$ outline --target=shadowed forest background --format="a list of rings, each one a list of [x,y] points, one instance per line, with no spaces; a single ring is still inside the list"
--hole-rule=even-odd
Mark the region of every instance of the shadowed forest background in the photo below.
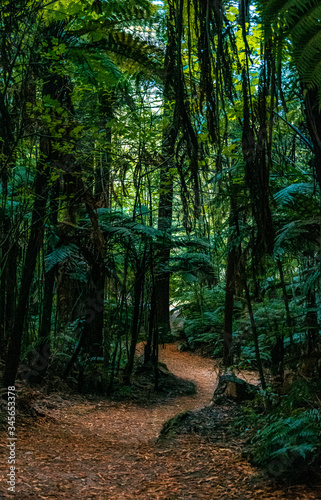
[[[157,362],[161,344],[177,342],[181,351],[194,351],[215,359],[221,371],[255,370],[258,374],[260,391],[237,419],[238,433],[250,428],[251,460],[258,465],[280,464],[283,479],[302,473],[314,476],[320,465],[321,341],[320,333],[321,221],[321,6],[318,0],[191,0],[58,0],[2,0],[0,10],[0,340],[2,387],[21,383],[54,388],[62,379],[74,392],[128,398],[135,390],[132,384],[137,344],[144,343],[142,366],[149,370],[155,391],[161,391],[162,366]]]

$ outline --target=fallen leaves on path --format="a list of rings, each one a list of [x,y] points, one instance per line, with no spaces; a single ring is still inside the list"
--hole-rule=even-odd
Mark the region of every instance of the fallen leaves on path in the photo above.
[[[20,425],[18,429],[17,454],[17,481],[15,499],[96,499],[100,500],[143,499],[178,500],[182,499],[237,500],[309,500],[321,498],[320,491],[312,491],[306,487],[280,488],[261,478],[257,471],[235,451],[210,442],[200,435],[180,435],[169,443],[157,443],[156,439],[164,422],[179,412],[201,407],[210,402],[216,378],[213,361],[186,353],[177,353],[175,346],[170,345],[161,351],[161,359],[176,375],[195,381],[199,387],[197,395],[180,397],[163,404],[142,407],[129,402],[91,401],[80,398],[68,401],[50,396],[47,407],[49,418],[30,420],[30,424]],[[5,437],[2,433],[0,498],[13,498],[6,491],[6,477],[7,471]]]

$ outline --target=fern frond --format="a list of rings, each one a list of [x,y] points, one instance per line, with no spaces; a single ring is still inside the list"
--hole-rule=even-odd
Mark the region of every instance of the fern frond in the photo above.
[[[306,294],[310,291],[314,289],[314,287],[319,285],[320,284],[321,274],[321,265],[320,262],[317,266],[307,270],[304,273],[304,280],[302,286],[302,292]]]
[[[56,248],[50,253],[45,257],[45,271],[47,272],[59,265],[63,266],[63,270],[69,277],[79,281],[86,282],[88,281],[88,265],[81,254],[77,245],[72,243],[68,245],[61,245]]]
[[[50,271],[52,269],[58,264],[79,251],[78,247],[74,244],[70,244],[68,245],[63,245],[56,248],[49,254],[45,257],[45,268],[46,272]]]
[[[320,230],[320,217],[313,217],[306,220],[296,220],[289,223],[285,225],[279,233],[277,237],[275,242],[274,251],[275,255],[279,255],[283,253],[285,248],[288,248],[296,242],[301,239],[301,249],[302,247],[302,239],[308,243],[312,243],[312,245],[318,245],[318,237]],[[296,249],[298,248],[298,245],[295,245]]]
[[[300,195],[311,196],[314,192],[315,188],[314,183],[296,183],[292,184],[281,190],[274,195],[274,200],[280,205],[289,204],[294,203],[296,196]]]
[[[321,13],[321,5],[319,0],[259,0],[258,3],[261,11],[267,37],[273,36],[272,26],[284,40],[289,36],[293,45],[293,55],[296,66],[303,81],[307,84],[319,86],[321,79],[321,54],[320,50],[321,32],[321,25],[320,21]]]

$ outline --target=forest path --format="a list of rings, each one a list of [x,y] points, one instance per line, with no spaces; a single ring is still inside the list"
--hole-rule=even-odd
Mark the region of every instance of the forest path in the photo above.
[[[303,487],[279,489],[258,478],[257,470],[251,466],[234,451],[215,445],[196,435],[182,435],[170,443],[159,445],[155,440],[164,422],[179,412],[204,406],[210,402],[217,376],[213,361],[194,354],[178,352],[176,346],[168,345],[160,351],[160,358],[172,372],[179,376],[197,382],[198,390],[196,395],[178,397],[165,403],[142,407],[133,403],[102,400],[95,402],[76,399],[69,402],[61,399],[50,413],[53,419],[44,419],[32,425],[22,424],[18,427],[17,454],[17,478],[15,499],[96,499],[100,500],[141,499],[179,500],[184,499],[231,500],[318,499],[319,495]],[[5,480],[8,466],[3,459],[0,466],[1,474],[0,498],[12,498],[6,491]]]

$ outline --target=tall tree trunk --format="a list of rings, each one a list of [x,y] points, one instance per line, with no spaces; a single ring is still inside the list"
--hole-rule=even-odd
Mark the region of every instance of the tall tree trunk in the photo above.
[[[249,91],[249,73],[244,69],[242,73],[243,105],[243,120],[242,143],[242,149],[245,165],[245,181],[249,190],[253,216],[256,222],[257,230],[256,258],[258,262],[265,249],[270,255],[273,251],[274,239],[275,236],[269,200],[269,166],[266,161],[267,139],[266,112],[267,85],[266,77],[265,62],[261,77],[262,80],[260,88],[258,103],[258,115],[259,127],[258,136],[256,140],[253,119],[253,112],[251,98]]]
[[[35,199],[33,207],[29,240],[27,246],[24,264],[22,269],[21,284],[15,315],[10,332],[6,362],[4,370],[2,382],[4,386],[14,385],[20,359],[22,340],[30,290],[32,283],[37,262],[38,255],[43,242],[47,201],[49,193],[49,182],[51,167],[54,161],[57,161],[57,151],[53,151],[51,139],[46,132],[40,138],[39,148],[40,153],[35,180]],[[48,95],[53,99],[58,99],[61,92],[62,82],[63,78],[52,73],[48,73],[47,80],[43,86],[42,92],[44,96]]]
[[[225,367],[229,366],[233,360],[230,352],[233,339],[233,320],[234,298],[236,290],[236,275],[241,255],[241,245],[235,246],[235,234],[239,239],[240,235],[239,223],[238,219],[239,215],[239,211],[237,205],[237,192],[238,186],[233,184],[232,176],[230,176],[230,205],[231,203],[229,222],[229,227],[230,231],[228,239],[227,248],[228,251],[226,267],[225,288],[224,324],[223,341],[223,361]],[[235,227],[235,233],[233,236],[232,231]]]
[[[41,360],[42,373],[39,373],[39,377],[43,376],[47,367],[50,356],[51,338],[50,340],[53,302],[53,296],[55,280],[55,269],[53,268],[45,273],[45,277],[43,299],[41,319],[39,330],[39,340],[38,353]],[[49,219],[52,231],[57,226],[59,202],[57,198],[59,194],[59,183],[57,180],[51,190],[49,205],[50,209]],[[50,244],[48,244],[47,253],[50,253],[53,249]]]
[[[248,309],[252,330],[255,349],[257,366],[258,368],[262,389],[265,390],[266,388],[266,383],[263,368],[260,352],[258,338],[259,337],[255,321],[254,316],[250,294],[248,286],[246,279],[245,271],[244,269],[243,275],[244,283],[244,287],[245,293]]]
[[[111,204],[111,188],[110,184],[111,180],[110,176],[111,172],[112,158],[111,154],[112,136],[112,130],[109,123],[113,116],[114,93],[113,92],[107,95],[105,92],[101,92],[99,98],[100,127],[104,130],[104,151],[99,153],[98,157],[99,165],[96,166],[95,175],[95,187],[94,194],[96,199],[103,207],[110,208]]]
[[[223,356],[224,366],[226,367],[230,365],[232,361],[230,352],[233,338],[233,310],[234,306],[235,284],[235,274],[237,262],[237,250],[235,246],[231,244],[232,237],[230,235],[228,245],[228,251],[225,284],[225,293],[224,316],[223,350]]]
[[[170,273],[168,269],[170,256],[170,234],[172,225],[173,197],[173,175],[171,172],[175,150],[175,145],[178,132],[178,102],[175,94],[175,78],[177,66],[176,55],[175,17],[176,13],[173,1],[169,1],[169,12],[167,22],[167,30],[168,40],[166,48],[165,61],[164,108],[165,106],[165,114],[169,115],[170,113],[167,109],[169,103],[175,100],[174,116],[170,117],[171,122],[164,132],[163,137],[162,146],[164,161],[160,173],[160,189],[158,215],[158,229],[164,232],[164,237],[162,246],[157,253],[157,267],[155,271],[156,316],[156,325],[161,336],[165,336],[170,330],[169,300],[170,298],[169,290],[170,286]]]
[[[99,225],[98,216],[95,210],[95,202],[88,190],[85,193],[85,204],[92,226],[92,237],[93,245],[89,248],[86,241],[82,247],[82,251],[91,268],[90,274],[92,282],[92,286],[86,299],[88,307],[86,313],[87,332],[85,340],[85,344],[88,354],[94,357],[103,357],[105,354],[105,365],[109,364],[109,346],[105,345],[105,350],[103,344],[103,329],[105,285],[106,269],[104,260],[105,248],[105,240]]]
[[[134,307],[132,323],[131,332],[131,340],[129,354],[129,358],[126,370],[126,375],[124,381],[128,384],[133,370],[135,354],[139,331],[138,332],[141,297],[143,288],[144,276],[144,264],[141,265],[137,265],[137,268],[135,276],[134,293]]]
[[[30,289],[35,271],[38,254],[42,244],[45,220],[45,212],[48,195],[48,183],[50,171],[50,159],[52,154],[50,141],[46,138],[41,138],[40,145],[40,160],[37,167],[37,172],[35,182],[35,194],[36,198],[33,206],[32,217],[29,240],[27,247],[25,260],[22,271],[21,284],[15,318],[11,329],[8,347],[7,357],[2,382],[4,387],[14,385],[20,359],[22,337],[27,309]]]

